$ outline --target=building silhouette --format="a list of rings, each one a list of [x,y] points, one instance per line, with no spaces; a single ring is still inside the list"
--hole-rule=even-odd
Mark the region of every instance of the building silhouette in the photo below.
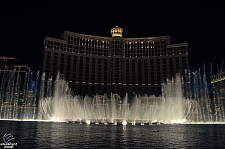
[[[213,91],[214,98],[217,99],[225,99],[225,71],[221,71],[221,72],[216,73],[218,74],[213,75],[210,77]]]
[[[45,37],[44,41],[43,62],[42,70],[45,74],[45,80],[51,79],[55,79],[58,72],[63,75],[61,76],[68,81],[74,93],[83,95],[90,94],[116,93],[122,95],[126,93],[131,94],[149,94],[161,95],[161,83],[174,76],[178,71],[182,76],[186,70],[189,70],[188,59],[187,43],[171,44],[170,36],[149,37],[139,38],[122,38],[123,29],[117,26],[111,29],[112,37],[105,37],[81,34],[68,31],[64,31],[62,39],[58,39],[49,37]]]
[[[30,68],[28,66],[24,65],[19,65],[18,62],[19,62],[18,58],[14,57],[2,56],[0,56],[0,94],[1,104],[5,103],[8,104],[8,103],[13,104],[12,101],[21,105],[26,102],[26,95],[28,91],[28,85],[27,87],[28,80],[28,76],[30,72]]]

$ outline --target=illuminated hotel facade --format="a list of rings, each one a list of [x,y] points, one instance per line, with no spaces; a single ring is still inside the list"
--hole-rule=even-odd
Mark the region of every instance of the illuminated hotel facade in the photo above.
[[[47,80],[52,77],[54,80],[58,72],[69,82],[75,94],[79,94],[83,95],[90,94],[117,93],[123,95],[127,92],[129,94],[151,94],[160,95],[161,91],[161,83],[165,81],[168,78],[174,77],[177,72],[180,72],[182,76],[185,70],[189,70],[188,60],[187,43],[171,44],[169,36],[135,38],[123,38],[122,35],[123,29],[117,26],[111,29],[112,37],[103,37],[76,33],[68,31],[64,31],[62,39],[58,39],[49,37],[45,37],[44,41],[43,62],[43,68],[42,70],[45,74],[45,79]]]

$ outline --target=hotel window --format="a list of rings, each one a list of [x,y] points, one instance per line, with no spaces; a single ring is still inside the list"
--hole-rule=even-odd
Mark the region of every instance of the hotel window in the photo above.
[[[66,51],[66,44],[64,44],[63,50]]]

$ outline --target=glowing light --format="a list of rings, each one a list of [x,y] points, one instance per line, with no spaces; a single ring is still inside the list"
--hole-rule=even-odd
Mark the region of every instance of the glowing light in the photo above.
[[[90,125],[91,121],[89,119],[88,121],[87,119],[86,124]]]
[[[128,122],[124,121],[123,120],[122,125],[127,125],[127,123]]]
[[[151,122],[153,123],[158,122],[156,121],[158,120],[154,120],[154,121]]]

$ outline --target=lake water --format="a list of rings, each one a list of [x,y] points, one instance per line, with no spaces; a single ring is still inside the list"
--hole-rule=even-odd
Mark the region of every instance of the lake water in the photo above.
[[[129,123],[127,126],[117,125],[100,125],[90,124],[92,125],[73,123],[66,123],[27,121],[0,121],[0,143],[4,143],[2,138],[6,133],[10,133],[15,139],[10,142],[18,144],[13,147],[22,149],[27,148],[78,148],[180,148],[225,148],[225,125],[221,124],[204,124],[196,125],[192,124],[156,125],[143,125],[145,126],[137,125],[133,126]],[[5,148],[2,144],[0,147]]]

